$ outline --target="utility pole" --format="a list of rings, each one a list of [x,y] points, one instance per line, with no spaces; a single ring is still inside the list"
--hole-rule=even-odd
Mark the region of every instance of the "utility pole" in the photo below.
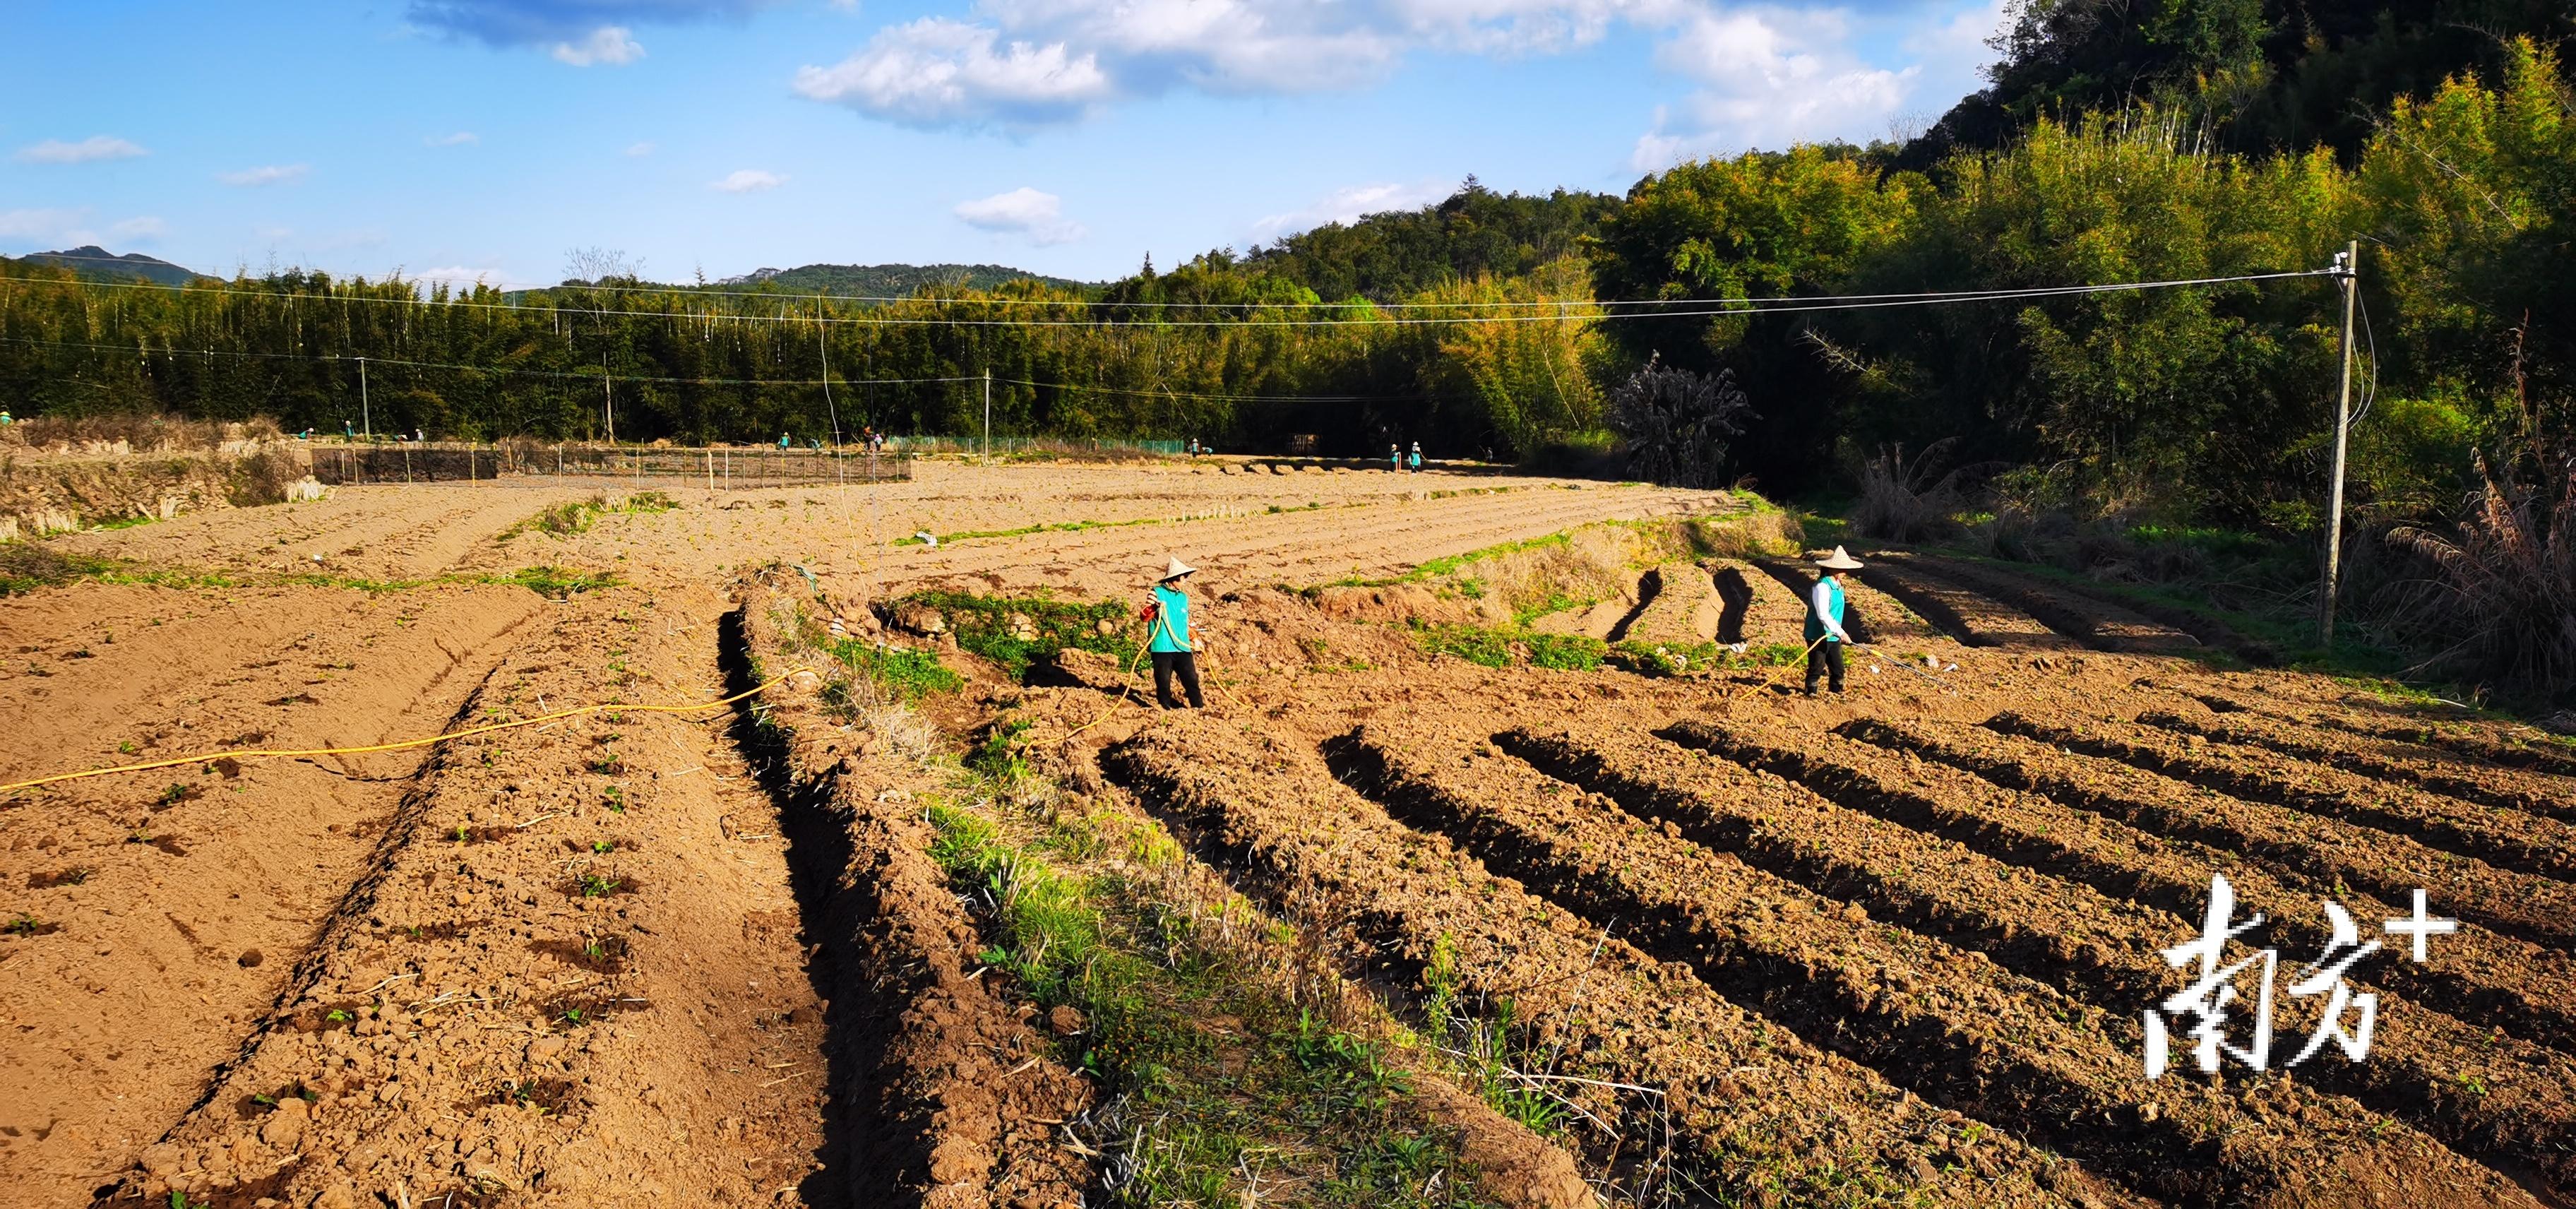
[[[609,376],[608,355],[604,348],[602,357],[603,371],[604,411],[607,440],[613,447],[616,443],[614,428],[613,403],[613,385]]]
[[[361,374],[362,400],[362,424],[368,438],[372,440],[371,412],[369,408],[366,366],[366,357],[357,358]]]
[[[2358,241],[2354,239],[2338,257],[2333,271],[2342,290],[2341,358],[2326,528],[2326,544],[2319,618],[2320,646],[2330,649],[2333,643],[2340,576],[2340,547],[2353,371],[2355,306],[2358,286],[2357,271]]]
[[[990,451],[990,442],[991,380],[989,366],[983,370],[983,403],[984,455],[989,459]]]

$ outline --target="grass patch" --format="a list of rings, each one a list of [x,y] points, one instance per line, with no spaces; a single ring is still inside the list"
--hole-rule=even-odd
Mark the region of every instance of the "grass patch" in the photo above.
[[[1159,833],[1114,814],[1059,819],[1040,835],[1015,836],[985,810],[934,802],[926,810],[935,835],[931,852],[959,889],[993,905],[985,923],[992,943],[980,956],[1044,1007],[1069,1006],[1083,1014],[1083,1031],[1063,1042],[1066,1060],[1098,1078],[1128,1128],[1107,1189],[1112,1205],[1236,1209],[1254,1198],[1306,1205],[1461,1209],[1481,1203],[1459,1169],[1459,1139],[1414,1111],[1409,1076],[1392,1064],[1382,1045],[1339,1029],[1265,992],[1261,976],[1221,949],[1197,942],[1204,921],[1154,897],[1150,869],[1178,858],[1177,849]],[[1113,850],[1140,857],[1144,865],[1109,866],[1099,859]]]
[[[963,687],[963,678],[943,665],[935,652],[872,646],[851,637],[832,642],[825,648],[831,658],[853,673],[870,679],[888,696],[909,704],[934,694],[955,691]],[[826,703],[845,710],[859,704],[850,698],[847,681],[835,681],[825,688]],[[840,699],[833,699],[836,689]]]
[[[567,599],[573,595],[620,585],[622,581],[612,572],[585,572],[573,569],[542,565],[521,569],[508,575],[495,578],[491,582],[514,584],[527,588],[551,599]]]
[[[1013,598],[980,596],[953,592],[922,592],[903,597],[896,605],[917,604],[940,611],[960,648],[989,660],[1016,680],[1035,662],[1069,648],[1100,652],[1124,664],[1134,659],[1140,645],[1131,630],[1129,607],[1115,602],[1087,604],[1056,601],[1038,597]],[[1104,622],[1112,626],[1109,634],[1099,631]]]
[[[507,542],[527,532],[542,532],[561,537],[572,536],[588,531],[598,516],[616,514],[652,514],[670,511],[680,506],[677,500],[666,492],[656,490],[636,493],[615,499],[597,494],[584,500],[568,501],[548,506],[536,514],[512,525],[495,535],[495,542]]]
[[[0,596],[14,595],[83,578],[91,578],[113,573],[120,564],[89,556],[65,554],[47,546],[33,543],[14,542],[0,545]]]

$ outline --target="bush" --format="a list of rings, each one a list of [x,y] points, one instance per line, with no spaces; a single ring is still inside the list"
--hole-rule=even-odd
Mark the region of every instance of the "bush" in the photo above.
[[[2450,641],[2420,667],[2473,677],[2509,695],[2576,702],[2576,450],[2537,459],[2541,481],[2526,486],[2494,472],[2483,455],[2476,460],[2482,487],[2451,536],[2403,525],[2390,533],[2392,543],[2430,562],[2434,577],[2415,594],[2415,619],[2424,633]]]
[[[1967,468],[1954,468],[1936,478],[1932,476],[1958,439],[1949,437],[1926,446],[1909,465],[1901,445],[1892,446],[1864,464],[1861,476],[1862,498],[1850,517],[1854,529],[1865,535],[1907,544],[1946,536],[1958,528],[1955,517],[1964,505],[1960,479]]]

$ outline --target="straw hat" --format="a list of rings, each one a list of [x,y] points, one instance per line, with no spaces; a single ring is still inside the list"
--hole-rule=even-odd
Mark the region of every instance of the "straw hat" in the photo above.
[[[1167,582],[1194,573],[1196,569],[1187,565],[1174,556],[1170,561],[1168,566],[1158,582]]]
[[[1849,555],[1844,547],[1837,545],[1830,556],[1817,562],[1818,566],[1825,569],[1840,570],[1849,570],[1860,569],[1863,565],[1860,561]]]

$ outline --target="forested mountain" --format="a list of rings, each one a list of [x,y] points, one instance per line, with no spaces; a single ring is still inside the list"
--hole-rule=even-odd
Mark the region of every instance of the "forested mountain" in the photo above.
[[[34,253],[18,259],[25,263],[68,269],[82,277],[99,280],[144,280],[167,285],[183,285],[202,276],[181,266],[137,253],[115,255],[96,245],[85,245],[70,250]]]
[[[2378,116],[2398,97],[2428,95],[2448,77],[2469,71],[2493,80],[2504,70],[2513,36],[2532,36],[2545,46],[2576,33],[2576,9],[2560,0],[2022,0],[1994,44],[2003,58],[1989,69],[1990,86],[1960,101],[1929,131],[1906,146],[1898,166],[1928,170],[1958,151],[1999,148],[2038,119],[2067,120],[2144,103],[2187,112],[2212,145],[2248,152],[2299,151],[2322,143],[2347,158],[2360,150]]]
[[[1241,260],[1247,270],[1286,278],[1326,299],[1366,298],[1385,303],[1434,287],[1477,278],[1526,276],[1551,261],[1578,253],[1581,244],[1620,203],[1614,195],[1558,190],[1546,196],[1493,193],[1471,175],[1449,199],[1420,209],[1374,213],[1353,224],[1332,223],[1280,239],[1267,248],[1256,246]]]
[[[856,297],[907,298],[925,289],[962,290],[989,290],[1017,280],[1032,280],[1054,289],[1076,290],[1085,283],[1037,274],[1006,266],[986,264],[874,265],[811,264],[788,270],[762,268],[745,275],[721,279],[713,284],[724,288],[772,286],[783,293],[811,295],[817,293]]]

